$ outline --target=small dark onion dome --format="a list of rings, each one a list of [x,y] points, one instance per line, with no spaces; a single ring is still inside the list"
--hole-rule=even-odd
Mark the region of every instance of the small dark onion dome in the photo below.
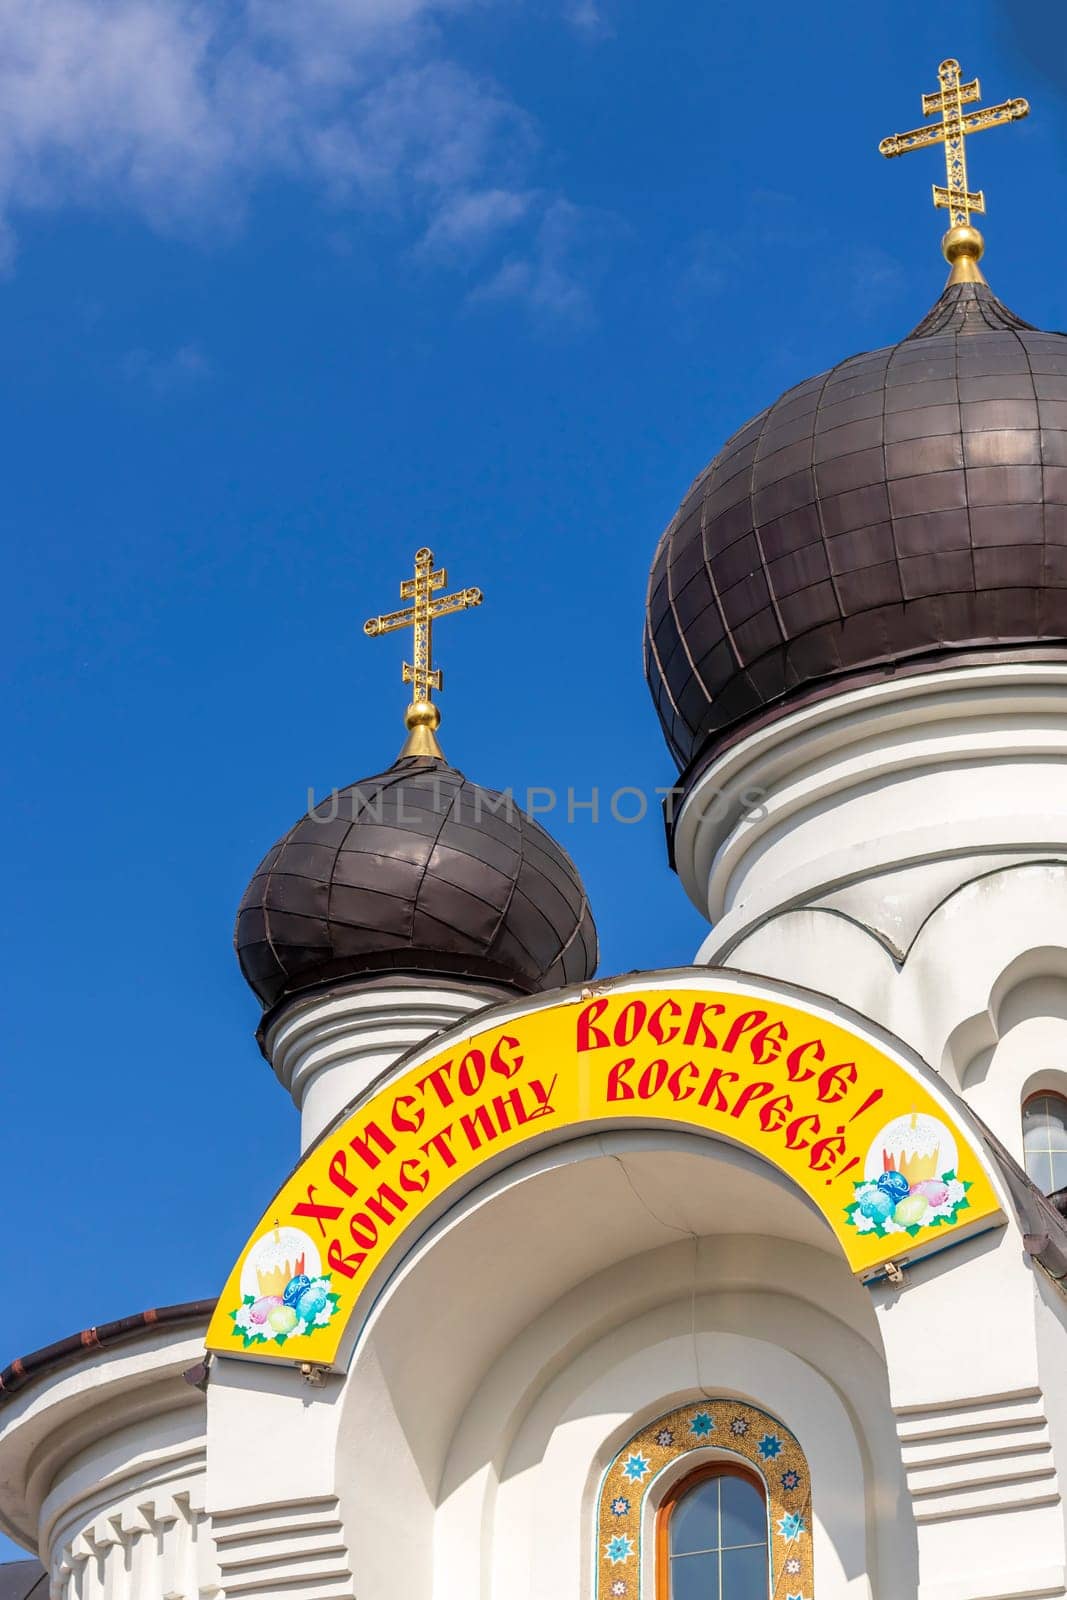
[[[895,345],[854,357],[790,390],[732,437],[694,484],[659,543],[651,573],[645,629],[646,675],[669,747],[684,769],[755,726],[810,700],[889,675],[996,659],[1056,658],[1067,655],[1067,335],[1037,331],[998,301],[978,271],[964,262],[931,312],[907,338]]]
[[[402,756],[387,772],[338,791],[300,819],[261,861],[239,907],[234,942],[243,974],[265,1008],[313,987],[376,974],[468,977],[529,994],[591,978],[598,959],[597,935],[584,888],[574,863],[546,831],[507,795],[476,786],[440,758]]]

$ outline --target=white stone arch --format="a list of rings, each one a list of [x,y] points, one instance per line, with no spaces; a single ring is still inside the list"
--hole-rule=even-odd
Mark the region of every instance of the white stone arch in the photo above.
[[[360,1547],[351,1551],[353,1581],[364,1600],[385,1600],[401,1591],[412,1600],[587,1600],[589,1559],[578,1552],[568,1588],[530,1566],[529,1531],[513,1511],[526,1486],[540,1504],[549,1479],[544,1466],[579,1423],[562,1412],[583,1402],[588,1354],[601,1340],[621,1351],[650,1316],[663,1324],[652,1343],[673,1339],[674,1373],[666,1389],[662,1372],[647,1387],[647,1405],[654,1414],[708,1386],[781,1415],[785,1383],[771,1396],[739,1375],[701,1373],[714,1331],[737,1342],[783,1340],[797,1381],[810,1370],[829,1391],[840,1381],[848,1395],[834,1402],[853,1430],[860,1545],[874,1532],[875,1510],[866,1488],[877,1479],[895,1510],[904,1501],[879,1330],[868,1290],[853,1277],[825,1222],[782,1175],[736,1147],[660,1129],[633,1130],[548,1150],[493,1178],[434,1227],[391,1283],[336,1395],[333,1423],[335,1488],[344,1525],[360,1528]],[[506,1313],[527,1249],[522,1219],[553,1217],[548,1183],[565,1186],[564,1200],[584,1195],[587,1238],[560,1241],[560,1258],[575,1250],[572,1279],[544,1283],[509,1322]],[[729,1195],[741,1196],[750,1217],[757,1190],[764,1195],[763,1233],[694,1237],[674,1208],[698,1187],[721,1210]],[[643,1249],[609,1251],[603,1232],[597,1238],[597,1186],[607,1183],[603,1198],[627,1206],[625,1226],[644,1228]],[[480,1259],[490,1226],[501,1229],[506,1249],[494,1259]],[[594,1475],[609,1422],[581,1470]],[[820,1588],[820,1597],[859,1596],[866,1590]],[[436,1344],[444,1351],[438,1370],[426,1370]],[[632,1402],[616,1422],[633,1426]],[[635,1360],[649,1337],[638,1333]]]
[[[700,1331],[694,1340],[684,1324],[685,1302],[655,1309],[629,1327],[622,1350],[615,1330],[587,1347],[581,1356],[582,1384],[553,1419],[548,1446],[536,1471],[521,1464],[525,1430],[521,1430],[503,1472],[496,1505],[492,1600],[510,1593],[528,1600],[584,1600],[593,1593],[590,1537],[602,1473],[624,1439],[639,1428],[642,1420],[701,1396],[705,1390],[689,1386],[679,1396],[677,1376],[691,1366],[694,1343],[706,1370],[715,1373],[715,1392],[731,1395],[781,1418],[802,1444],[811,1469],[815,1563],[820,1595],[832,1600],[865,1600],[872,1593],[868,1579],[867,1490],[872,1486],[854,1421],[834,1385],[794,1353],[768,1340],[731,1332]],[[539,1412],[559,1402],[553,1385],[547,1388],[526,1424],[536,1429]],[[529,1586],[516,1588],[517,1566],[529,1558]],[[551,1527],[553,1538],[539,1536]]]
[[[1029,948],[1017,949],[1028,904],[1026,878],[1039,868],[1016,868],[996,876],[1008,880],[997,889],[1004,910],[1014,900],[1016,913],[1003,937],[992,942],[1001,948],[986,952],[985,970],[971,974],[967,999],[971,1009],[948,1033],[942,1052],[942,1073],[1022,1164],[1022,1107],[1027,1097],[1043,1088],[1067,1096],[1067,946],[1043,941],[1045,916],[1032,917]]]

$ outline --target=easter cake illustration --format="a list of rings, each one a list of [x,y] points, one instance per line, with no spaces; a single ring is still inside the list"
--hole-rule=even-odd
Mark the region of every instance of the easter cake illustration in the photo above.
[[[854,1184],[855,1196],[845,1212],[849,1222],[859,1232],[873,1232],[881,1238],[898,1232],[914,1237],[922,1229],[955,1223],[960,1212],[968,1208],[967,1192],[971,1184],[959,1181],[957,1145],[948,1127],[935,1116],[914,1112],[899,1116],[885,1126],[873,1140],[866,1156],[863,1179]]]
[[[242,1304],[229,1312],[245,1349],[271,1341],[280,1346],[293,1336],[312,1334],[317,1328],[327,1325],[336,1313],[339,1297],[331,1291],[330,1274],[322,1275],[320,1254],[313,1240],[299,1228],[276,1226],[255,1242],[247,1257],[241,1275]]]

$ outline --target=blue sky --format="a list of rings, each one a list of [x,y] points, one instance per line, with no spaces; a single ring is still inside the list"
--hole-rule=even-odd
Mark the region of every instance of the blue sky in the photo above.
[[[388,766],[401,740],[400,643],[363,639],[362,619],[392,607],[416,546],[431,544],[457,584],[483,586],[486,606],[439,629],[446,753],[485,785],[588,791],[670,783],[673,774],[641,677],[644,586],[657,537],[689,483],[732,431],[794,381],[909,330],[940,292],[942,216],[929,205],[937,153],[883,162],[878,138],[914,124],[946,54],[981,76],[986,100],[1028,95],[1031,120],[970,142],[971,182],[987,191],[987,274],[1007,303],[1043,327],[1067,326],[1057,194],[1063,186],[1066,22],[1051,6],[705,4],[566,0],[5,0],[0,9],[0,196],[7,780],[2,802],[7,976],[3,1150],[17,1286],[0,1361],[102,1319],[216,1292],[251,1223],[297,1154],[297,1117],[253,1043],[257,1012],[229,948],[234,910],[258,858],[317,793]],[[582,868],[602,935],[604,973],[690,959],[703,928],[666,865],[659,819],[625,826],[544,817]]]

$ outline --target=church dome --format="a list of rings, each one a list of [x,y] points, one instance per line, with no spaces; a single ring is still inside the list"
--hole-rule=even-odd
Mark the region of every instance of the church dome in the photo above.
[[[261,861],[240,904],[234,941],[244,976],[265,1007],[322,984],[383,973],[467,977],[532,993],[591,978],[599,955],[596,931],[579,871],[564,850],[507,795],[478,787],[438,756],[402,756],[388,771],[338,791],[300,819]]]
[[[731,438],[693,485],[659,543],[651,573],[645,629],[646,674],[667,741],[682,768],[753,726],[813,699],[889,675],[995,659],[1067,656],[1067,336],[1037,330],[1004,307],[976,272],[977,281],[953,281],[921,324],[900,343],[852,358],[790,389]]]

